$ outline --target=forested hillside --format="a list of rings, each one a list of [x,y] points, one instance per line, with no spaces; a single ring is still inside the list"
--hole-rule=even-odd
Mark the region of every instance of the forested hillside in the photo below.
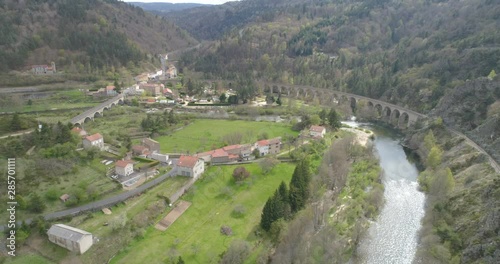
[[[129,2],[129,4],[143,8],[145,10],[149,11],[153,11],[156,13],[166,13],[174,11],[178,11],[182,10],[196,7],[205,6],[204,4],[192,3],[160,3],[152,2],[154,3],[136,2]]]
[[[153,54],[170,51],[192,45],[197,42],[189,34],[177,27],[172,23],[144,11],[140,8],[115,0],[0,0],[0,70],[4,71],[15,70],[23,70],[32,64],[46,64],[54,61],[59,69],[88,73],[98,71],[104,71],[108,68],[127,65],[147,58],[146,54]]]
[[[455,1],[447,0],[436,1],[384,0],[369,1],[349,0],[322,1],[311,0],[298,3],[283,1],[267,1],[262,11],[252,13],[247,7],[246,15],[236,22],[224,26],[238,25],[249,17],[253,20],[240,30],[234,30],[220,41],[198,53],[186,54],[182,61],[183,65],[205,73],[208,78],[226,78],[233,79],[243,75],[280,82],[311,85],[348,91],[408,106],[422,112],[427,112],[434,107],[447,89],[452,89],[466,80],[486,76],[500,64],[500,47],[495,43],[500,43],[500,6],[497,1],[487,0]],[[207,25],[219,14],[214,10],[194,19],[201,25]],[[235,10],[240,5],[251,5],[258,6],[261,1],[245,1],[241,3],[233,3]],[[198,37],[204,30],[202,26],[199,32],[191,32]],[[184,17],[195,17],[190,10]],[[190,30],[190,25],[178,24]]]

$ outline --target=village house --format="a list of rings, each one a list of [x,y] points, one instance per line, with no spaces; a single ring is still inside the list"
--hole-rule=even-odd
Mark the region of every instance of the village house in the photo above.
[[[125,177],[133,173],[134,172],[133,167],[133,162],[129,161],[122,160],[118,160],[115,165],[115,171],[119,176],[123,176]]]
[[[281,138],[279,137],[271,139],[268,140],[269,146],[269,154],[278,154],[280,152],[281,148]]]
[[[258,149],[261,157],[269,154],[277,154],[280,152],[281,148],[281,139],[282,138],[278,137],[277,138],[261,140],[256,142],[254,146],[254,149]]]
[[[315,125],[312,125],[309,130],[309,134],[311,137],[318,138],[323,138],[326,133],[326,129],[324,127]]]
[[[74,127],[71,131],[73,133],[81,137],[85,137],[87,136],[87,132],[83,129],[78,127]]]
[[[51,74],[57,73],[56,72],[56,67],[54,61],[53,63],[52,61],[51,66],[45,65],[32,65],[31,68],[32,73],[36,75]]]
[[[133,146],[132,147],[132,152],[134,156],[146,157],[150,154],[150,150],[145,146],[141,145],[135,145]]]
[[[105,149],[104,148],[104,142],[103,137],[101,134],[98,133],[88,136],[85,137],[82,142],[83,142],[83,146],[86,150],[87,149],[94,147],[98,148],[101,150]]]
[[[264,156],[268,154],[269,152],[269,141],[267,140],[260,140],[255,143],[255,148],[258,149],[260,156]]]
[[[226,163],[230,161],[228,153],[222,149],[216,149],[211,155],[211,163]]]
[[[204,164],[203,160],[193,156],[188,156],[182,155],[179,159],[176,165],[176,169],[177,175],[186,176],[191,177],[196,179],[197,178],[204,172]]]
[[[173,98],[174,95],[172,90],[169,88],[165,88],[163,91],[163,95],[166,97]]]
[[[165,74],[165,77],[168,78],[173,78],[177,77],[177,71],[176,67],[172,64],[170,64]]]
[[[142,139],[142,145],[146,147],[152,152],[160,152],[160,143],[150,138],[146,138]]]
[[[199,153],[198,153],[195,155],[194,156],[201,159],[206,163],[210,163],[212,158],[212,156],[215,151],[216,150],[212,150],[210,151]]]
[[[116,90],[114,89],[117,87],[113,86],[107,86],[105,90],[106,91],[106,95],[109,96],[113,96],[117,94]]]
[[[164,86],[163,84],[145,83],[146,84],[141,84],[140,83],[139,88],[144,90],[146,94],[146,95],[153,96],[158,96],[162,93]]]
[[[83,230],[72,227],[62,224],[53,224],[47,233],[49,241],[60,246],[77,253],[82,254],[88,250],[93,244],[93,238],[92,234]]]

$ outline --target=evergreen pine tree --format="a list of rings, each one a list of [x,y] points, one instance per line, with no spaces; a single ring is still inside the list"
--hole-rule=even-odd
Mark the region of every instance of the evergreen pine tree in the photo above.
[[[328,122],[330,126],[334,129],[337,129],[341,127],[340,117],[338,113],[336,112],[334,108],[332,108],[328,114]]]
[[[10,125],[10,131],[18,131],[22,129],[21,121],[18,113],[15,113],[12,117]]]
[[[271,196],[267,201],[264,207],[261,215],[261,219],[260,226],[266,231],[268,231],[270,229],[272,222],[272,216],[274,208],[273,207],[273,200]]]

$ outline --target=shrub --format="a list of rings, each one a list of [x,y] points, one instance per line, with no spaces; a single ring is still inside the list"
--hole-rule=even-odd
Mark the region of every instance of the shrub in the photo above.
[[[232,175],[236,182],[238,182],[242,181],[246,179],[250,176],[250,174],[246,169],[245,167],[240,166],[236,168],[235,168]]]
[[[222,226],[220,229],[221,234],[228,236],[232,235],[232,228],[228,226]]]

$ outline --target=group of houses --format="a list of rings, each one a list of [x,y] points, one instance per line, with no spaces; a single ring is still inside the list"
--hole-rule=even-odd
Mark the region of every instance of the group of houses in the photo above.
[[[100,88],[96,91],[88,91],[87,94],[88,95],[95,97],[107,97],[107,96],[111,97],[117,95],[118,93],[115,86],[113,85],[108,85],[108,86],[101,88]]]
[[[35,75],[41,75],[52,74],[56,73],[56,67],[54,62],[51,62],[51,65],[31,65],[31,72]]]
[[[196,154],[195,156],[203,160],[204,162],[214,164],[235,162],[236,161],[249,160],[251,156],[257,152],[259,156],[264,156],[270,154],[276,154],[280,152],[281,146],[281,137],[276,137],[278,138],[260,140],[252,144],[239,144],[226,146],[221,148],[201,153]]]

